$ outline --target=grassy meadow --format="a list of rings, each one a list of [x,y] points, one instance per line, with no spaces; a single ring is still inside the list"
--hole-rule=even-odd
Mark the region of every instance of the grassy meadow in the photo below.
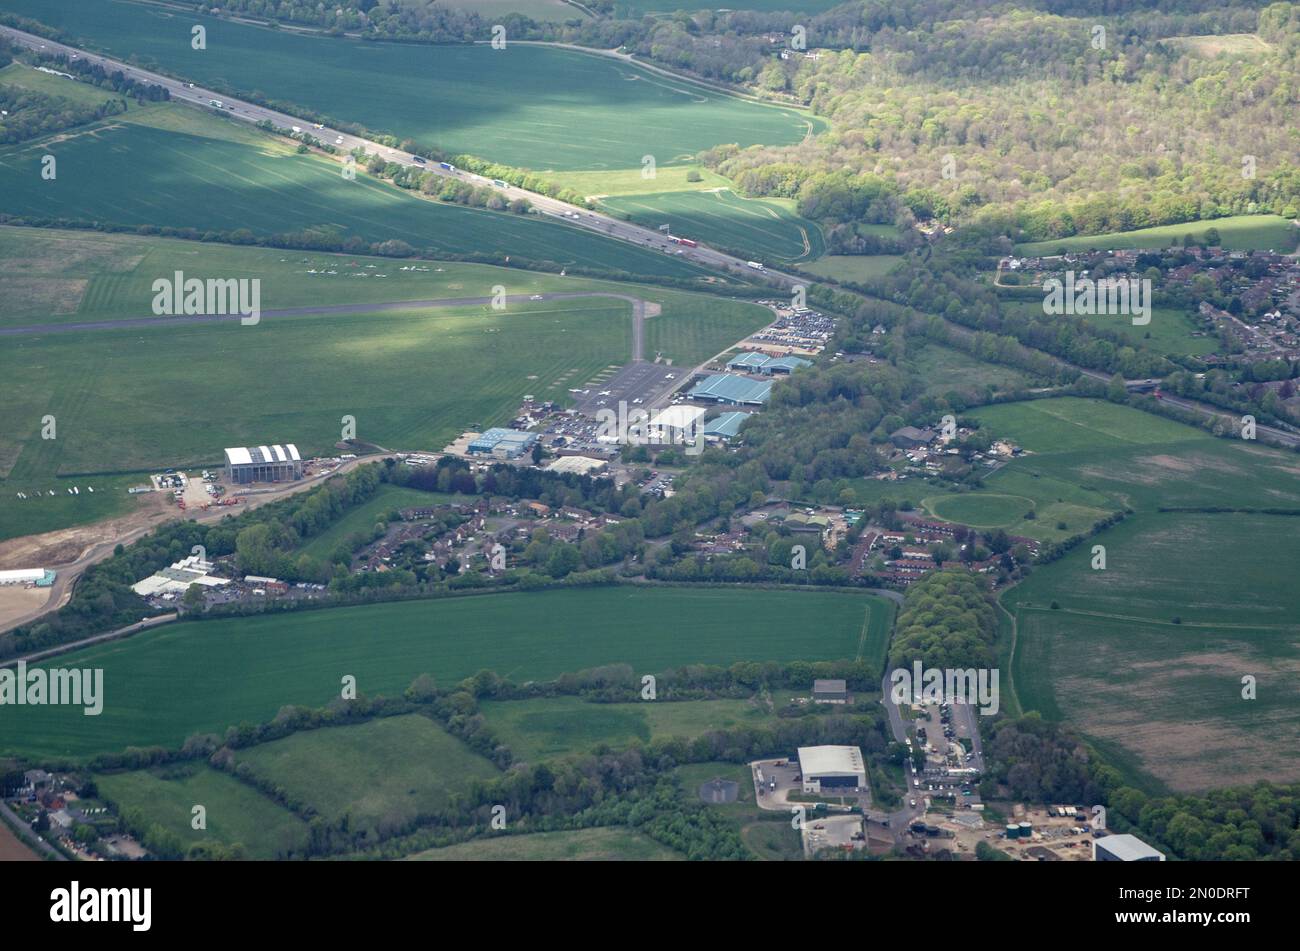
[[[203,763],[181,763],[168,766],[128,772],[100,773],[94,777],[102,799],[113,802],[120,813],[134,811],[179,837],[185,848],[207,840],[225,845],[243,844],[248,858],[268,860],[285,855],[304,846],[308,837],[308,825],[291,812],[245,783]],[[204,805],[207,829],[194,831],[191,824],[194,805]]]
[[[373,720],[355,725],[298,732],[284,738],[237,751],[235,761],[258,779],[284,790],[292,801],[304,803],[332,825],[347,817],[350,828],[390,833],[418,818],[446,807],[449,797],[475,780],[489,780],[499,775],[499,770],[423,715],[407,715]]]
[[[801,264],[802,269],[815,275],[839,282],[858,283],[864,284],[887,275],[902,258],[898,255],[887,255],[829,255],[808,263]]]
[[[649,701],[632,704],[588,703],[577,697],[560,697],[483,703],[481,711],[488,725],[519,761],[535,762],[549,758],[590,752],[601,743],[616,748],[625,747],[635,740],[644,743],[667,737],[695,738],[707,732],[767,721],[772,714],[755,701],[734,699],[699,701]]]

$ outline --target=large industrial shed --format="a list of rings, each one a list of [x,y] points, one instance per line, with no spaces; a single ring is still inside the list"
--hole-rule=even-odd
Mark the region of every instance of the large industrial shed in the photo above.
[[[228,481],[234,484],[247,484],[257,482],[291,481],[302,478],[303,467],[299,452],[294,444],[233,448],[225,448],[225,474]]]
[[[1094,841],[1094,861],[1165,861],[1165,855],[1131,834],[1108,835]]]
[[[540,437],[535,433],[499,427],[495,427],[487,430],[473,439],[468,446],[468,452],[472,454],[490,454],[498,458],[515,459],[531,449]]]
[[[817,746],[799,748],[798,753],[804,792],[813,794],[824,793],[835,795],[846,795],[868,787],[863,757],[860,748],[852,746]]]
[[[727,374],[714,374],[707,377],[694,387],[688,394],[691,399],[713,401],[721,404],[740,405],[762,405],[769,399],[772,386],[771,381],[763,381]]]

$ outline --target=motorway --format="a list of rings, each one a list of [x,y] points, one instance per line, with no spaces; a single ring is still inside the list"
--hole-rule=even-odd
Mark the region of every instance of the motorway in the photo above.
[[[540,212],[574,226],[677,256],[706,268],[739,273],[752,280],[761,276],[744,261],[703,246],[693,248],[679,247],[658,232],[514,186],[497,186],[490,179],[461,170],[444,170],[440,165],[362,137],[328,127],[316,128],[312,122],[155,72],[6,26],[0,26],[0,35],[20,46],[41,52],[79,58],[110,71],[118,70],[138,81],[156,84],[167,89],[172,99],[210,109],[210,100],[222,102],[224,114],[252,123],[267,121],[282,129],[300,128],[344,153],[360,149],[392,162],[493,189],[508,200],[525,199]],[[795,278],[766,270],[765,275],[786,284],[800,283]]]
[[[252,123],[267,121],[284,130],[298,126],[345,153],[359,149],[405,166],[418,166],[432,173],[495,189],[508,200],[525,199],[538,211],[565,223],[627,242],[679,256],[703,267],[739,274],[751,281],[765,279],[779,286],[788,287],[804,283],[803,279],[769,269],[757,272],[740,259],[704,246],[689,248],[674,245],[658,232],[513,186],[497,186],[489,179],[461,170],[449,170],[365,138],[330,128],[315,129],[312,122],[182,81],[10,27],[0,25],[0,34],[19,46],[43,52],[82,58],[107,70],[120,70],[131,78],[165,87],[173,99],[210,109],[209,100],[222,101],[227,115]],[[1238,416],[1216,406],[1187,399],[1166,396],[1162,399],[1173,406],[1239,423]],[[1300,447],[1300,435],[1260,424],[1256,429],[1257,434],[1287,448]],[[1053,358],[1057,364],[1103,382],[1109,382],[1109,375]],[[965,337],[975,332],[945,320],[950,328]]]

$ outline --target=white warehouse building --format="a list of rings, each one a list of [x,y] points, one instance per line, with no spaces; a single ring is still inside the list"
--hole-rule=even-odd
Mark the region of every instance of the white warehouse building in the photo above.
[[[863,756],[860,748],[853,746],[828,746],[800,747],[798,753],[804,793],[842,795],[852,793],[867,788],[866,774]]]
[[[233,484],[247,484],[257,482],[269,482],[290,481],[302,478],[303,466],[298,450],[294,444],[232,448],[225,448],[225,473],[227,480]]]

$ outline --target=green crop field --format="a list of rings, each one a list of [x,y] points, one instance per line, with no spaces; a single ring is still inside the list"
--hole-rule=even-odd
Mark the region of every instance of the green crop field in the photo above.
[[[284,791],[292,801],[305,803],[332,824],[347,816],[350,829],[367,829],[390,834],[418,817],[446,807],[449,796],[465,788],[471,781],[496,778],[500,770],[422,715],[407,715],[374,720],[356,725],[299,732],[279,740],[239,750],[235,761],[258,779]]]
[[[1062,249],[1067,251],[1157,248],[1182,243],[1185,236],[1190,235],[1198,243],[1210,228],[1218,229],[1221,237],[1221,246],[1231,249],[1248,250],[1273,250],[1285,253],[1295,250],[1300,233],[1290,221],[1278,215],[1240,215],[1101,235],[1077,236],[1016,245],[1016,253],[1024,255],[1055,255]]]
[[[534,833],[487,838],[416,853],[408,860],[421,861],[680,861],[682,856],[642,834],[626,828],[599,827],[572,831]]]
[[[293,441],[306,452],[326,450],[338,440],[341,416],[356,416],[358,437],[396,448],[438,449],[464,429],[508,421],[525,393],[569,403],[569,389],[631,356],[631,304],[607,296],[543,302],[513,302],[500,312],[485,305],[275,318],[268,316],[253,328],[235,324],[118,328],[8,337],[0,356],[0,375],[12,383],[10,409],[0,426],[0,460],[19,489],[61,474],[212,463],[223,446],[278,439]],[[264,282],[263,307],[490,296],[498,283],[514,295],[553,290],[633,294],[660,305],[661,313],[645,321],[647,354],[661,353],[679,365],[694,365],[767,323],[771,312],[753,304],[658,288],[535,275],[511,269],[201,245],[194,242],[115,238],[97,255],[87,251],[76,265],[60,256],[82,254],[84,236],[73,234],[65,245],[57,232],[0,230],[0,251],[12,248],[34,283],[12,313],[0,295],[0,324],[32,325],[36,298],[47,299],[66,281],[83,288],[73,310],[47,323],[150,315],[151,282],[179,270],[191,275],[251,276]],[[56,417],[58,439],[41,440],[41,419],[48,414]],[[286,386],[286,358],[311,372],[294,372]],[[15,247],[34,235],[31,247]]]
[[[768,722],[772,716],[755,702],[736,699],[704,701],[645,702],[630,704],[589,703],[575,697],[556,697],[516,701],[489,702],[482,705],[482,714],[493,731],[518,759],[531,762],[553,757],[589,752],[601,743],[619,749],[635,741],[646,743],[656,739],[674,737],[693,739],[709,731]]]
[[[867,283],[888,274],[902,258],[898,255],[889,255],[828,255],[814,262],[801,264],[801,268],[815,275],[827,278],[833,281],[855,283]]]
[[[370,242],[399,240],[427,253],[490,253],[567,267],[579,266],[652,275],[693,277],[705,271],[677,258],[530,215],[490,211],[425,198],[358,172],[354,180],[343,178],[340,163],[316,154],[297,155],[293,142],[191,107],[167,103],[87,126],[53,144],[40,139],[0,150],[0,180],[10,183],[0,191],[0,212],[21,216],[105,221],[124,226],[163,226],[270,235],[306,231],[339,238],[358,237]],[[44,183],[36,176],[43,154],[56,155],[58,178]]]
[[[220,731],[233,724],[268,720],[285,704],[323,705],[338,696],[342,676],[354,675],[362,693],[396,695],[424,672],[445,686],[487,668],[518,681],[552,678],[566,672],[620,662],[651,674],[691,662],[728,665],[740,660],[824,660],[878,655],[889,615],[888,603],[875,597],[833,592],[619,587],[372,605],[249,618],[175,624],[57,658],[57,667],[103,667],[105,697],[103,714],[92,718],[69,706],[0,707],[0,753],[83,757],[136,744],[178,746],[194,732]]]
[[[95,774],[101,797],[115,804],[119,812],[135,812],[178,837],[185,848],[204,841],[214,841],[225,845],[242,844],[249,859],[273,859],[299,849],[306,844],[308,836],[307,824],[285,808],[238,779],[200,763],[185,763],[137,771]],[[205,806],[207,829],[192,829],[192,810],[195,805]]]
[[[1300,663],[1300,594],[1284,579],[1300,557],[1300,541],[1292,517],[1242,514],[1143,513],[1096,538],[1105,547],[1106,569],[1093,570],[1091,543],[1083,546],[1003,594],[1003,603],[1016,617],[1012,674],[1020,707],[1069,721],[1100,741],[1128,773],[1183,791],[1269,780],[1287,782],[1300,777],[1300,693],[1294,674]],[[1243,676],[1257,678],[1258,699],[1243,700]]]
[[[276,98],[418,142],[535,170],[641,168],[643,155],[654,154],[658,165],[675,164],[719,143],[791,145],[801,140],[814,119],[794,109],[745,101],[702,85],[662,75],[610,57],[509,42],[506,47],[377,43],[297,34],[119,0],[0,0],[0,10],[15,12],[61,28],[120,58],[135,54],[139,62],[206,85],[225,84],[242,91],[262,90]],[[207,49],[198,54],[190,48],[191,27],[197,23],[207,28]]]
[[[668,224],[672,234],[694,239],[714,247],[732,250],[772,263],[798,263],[815,259],[825,251],[821,229],[812,221],[799,217],[786,204],[774,200],[746,199],[725,188],[706,190],[627,195],[601,200],[605,210],[651,229]]]

